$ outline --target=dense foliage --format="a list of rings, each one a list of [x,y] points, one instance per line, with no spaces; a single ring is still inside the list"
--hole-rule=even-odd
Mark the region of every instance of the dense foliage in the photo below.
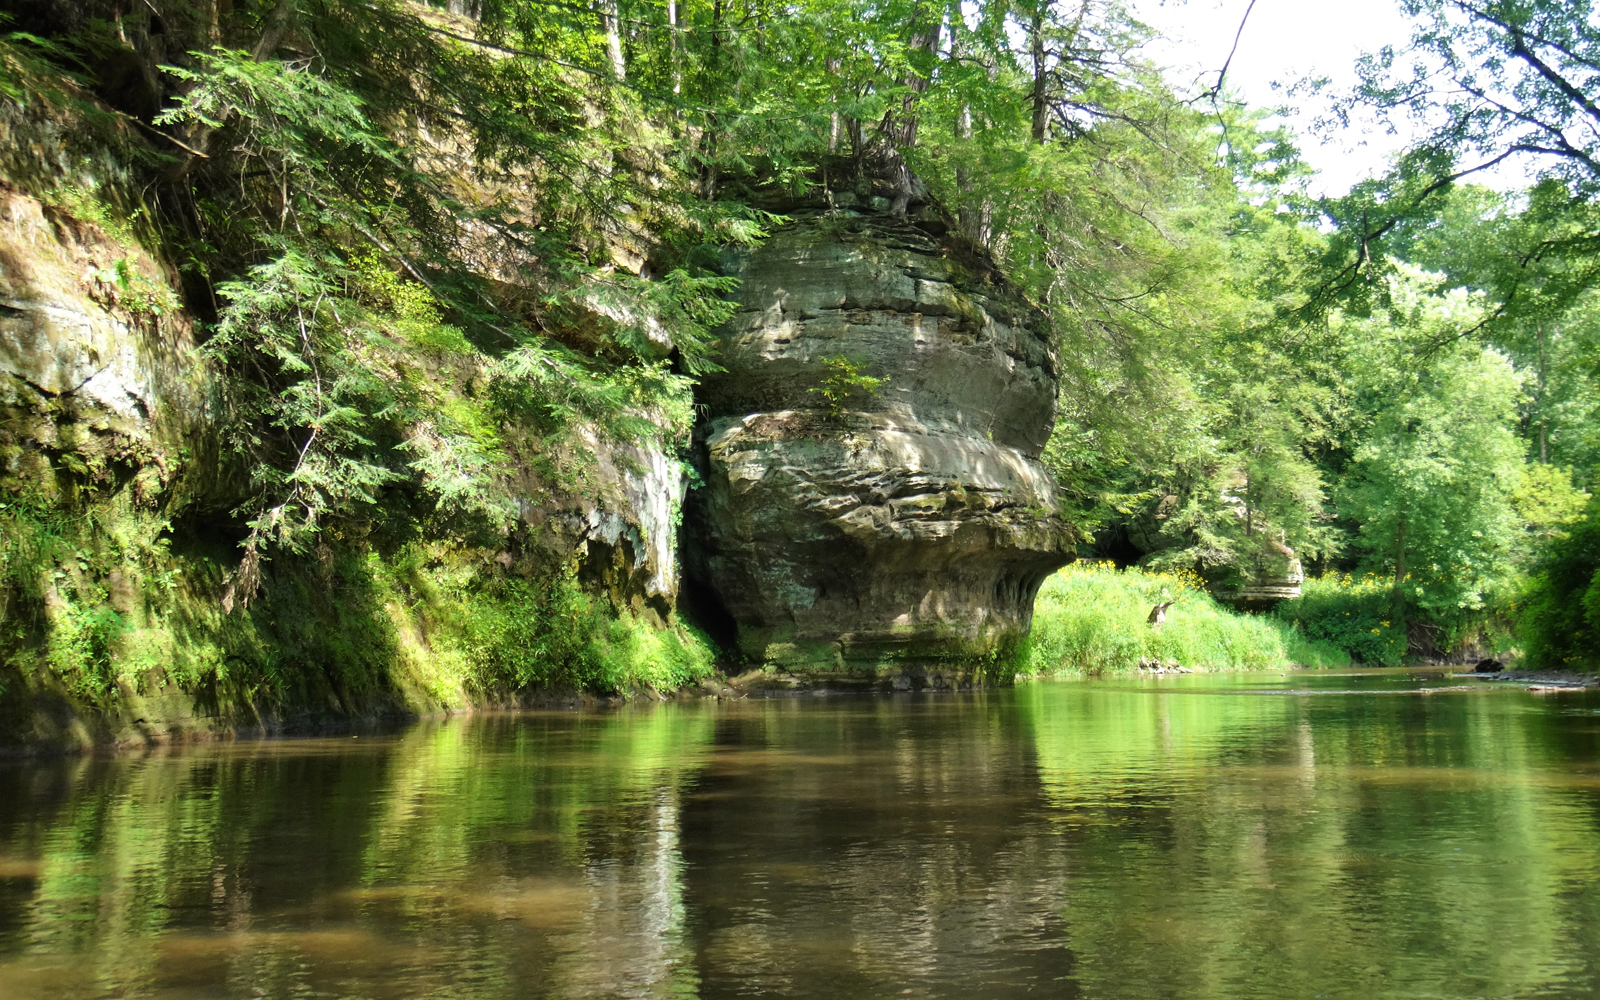
[[[1404,661],[1408,647],[1408,638],[1403,624],[1395,621],[1392,579],[1368,574],[1358,578],[1348,574],[1331,573],[1304,581],[1302,597],[1276,607],[1274,617],[1289,623],[1308,640],[1337,648],[1365,664],[1377,666],[1398,666]]]
[[[535,678],[531,655],[484,653],[471,683],[485,689],[564,677],[581,684],[676,683],[706,668],[702,654],[653,654],[624,671],[592,651],[633,642],[606,623],[641,613],[619,593],[603,608],[577,608],[566,558],[539,514],[589,490],[595,445],[681,447],[691,422],[693,380],[716,364],[712,338],[735,283],[719,274],[719,246],[758,240],[788,206],[849,193],[886,211],[935,216],[1045,311],[1061,362],[1060,418],[1046,455],[1070,515],[1095,537],[1083,554],[1197,575],[1218,595],[1310,570],[1324,578],[1284,617],[1366,661],[1520,641],[1539,663],[1589,660],[1576,617],[1591,584],[1578,521],[1600,448],[1594,388],[1600,338],[1595,292],[1594,29],[1587,4],[1403,0],[1418,26],[1409,50],[1373,55],[1348,100],[1428,123],[1422,143],[1344,198],[1308,200],[1293,139],[1236,104],[1180,94],[1140,52],[1150,32],[1115,0],[721,2],[470,0],[443,7],[391,0],[200,0],[176,12],[87,0],[45,0],[20,6],[1,55],[5,100],[118,148],[123,179],[85,187],[80,169],[46,165],[27,181],[42,199],[146,247],[178,277],[172,288],[133,269],[106,272],[125,309],[150,318],[183,307],[201,320],[200,352],[222,437],[173,515],[203,522],[225,552],[214,581],[223,614],[245,613],[272,580],[310,578],[373,552],[390,568],[427,553],[429,577],[460,579],[442,615],[492,649],[542,648],[528,623],[567,616],[586,637]],[[103,662],[123,623],[86,580],[61,662]],[[102,544],[19,527],[5,551],[13,578]],[[1383,643],[1342,632],[1327,580],[1360,574],[1362,621],[1381,613]],[[1467,185],[1475,171],[1511,156],[1542,162],[1531,190],[1507,196]],[[877,386],[843,357],[822,393],[830,405]],[[68,502],[20,481],[6,488],[40,509]],[[409,608],[443,601],[420,582],[402,585]],[[152,555],[145,576],[171,569]]]

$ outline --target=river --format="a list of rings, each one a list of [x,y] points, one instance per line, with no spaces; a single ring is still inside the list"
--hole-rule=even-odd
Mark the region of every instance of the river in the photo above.
[[[1013,690],[968,695],[810,698],[646,705],[612,711],[493,714],[418,723],[392,733],[219,744],[133,755],[0,764],[0,998],[177,998],[1023,997],[1158,998],[1594,997],[1600,989],[1600,696],[1391,671],[1341,674],[1201,675],[1108,681],[1023,683]]]

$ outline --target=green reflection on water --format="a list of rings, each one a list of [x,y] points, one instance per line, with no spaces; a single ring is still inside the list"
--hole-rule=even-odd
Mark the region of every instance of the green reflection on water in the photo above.
[[[390,736],[239,744],[121,759],[88,759],[0,768],[0,997],[593,997],[738,996],[1439,997],[1596,996],[1600,919],[1600,700],[1583,693],[1542,697],[1390,672],[1370,675],[1207,676],[1099,683],[1040,683],[985,695],[686,704],[608,712],[495,715],[420,724]]]
[[[1080,958],[1080,981],[1090,995],[1506,997],[1543,991],[1592,996],[1600,842],[1596,835],[1595,719],[1588,696],[1567,696],[1540,705],[1521,693],[1222,695],[1213,687],[1193,684],[1132,697],[1127,690],[1081,688],[1064,712],[1059,692],[1025,691],[1033,715],[1042,783],[1062,822],[1073,825],[1078,865],[1068,932]]]

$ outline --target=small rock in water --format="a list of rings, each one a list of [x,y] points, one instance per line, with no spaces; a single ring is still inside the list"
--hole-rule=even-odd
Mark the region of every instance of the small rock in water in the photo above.
[[[1137,670],[1158,674],[1178,673],[1183,674],[1196,672],[1191,668],[1186,667],[1174,659],[1164,661],[1154,658],[1141,658],[1136,664]]]

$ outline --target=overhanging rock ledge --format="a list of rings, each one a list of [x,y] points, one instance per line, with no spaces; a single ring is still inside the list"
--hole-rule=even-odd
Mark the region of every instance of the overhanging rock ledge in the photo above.
[[[758,248],[731,254],[729,270],[743,278],[741,308],[722,334],[721,371],[703,382],[697,454],[704,485],[689,497],[684,563],[692,591],[735,629],[741,654],[788,675],[878,686],[958,686],[1011,677],[1010,658],[1028,632],[1036,589],[1049,574],[1072,559],[1077,533],[1055,511],[1055,485],[1038,460],[1056,415],[1057,364],[1037,311],[1002,286],[983,280],[983,261],[963,261],[947,242],[913,222],[887,215],[840,217],[836,214],[806,218],[784,227]],[[856,375],[883,380],[874,389]]]

